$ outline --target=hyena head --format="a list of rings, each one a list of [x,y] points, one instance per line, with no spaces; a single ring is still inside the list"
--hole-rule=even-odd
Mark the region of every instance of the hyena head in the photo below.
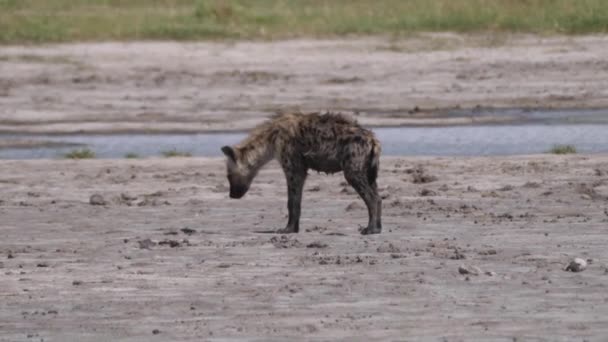
[[[239,152],[236,150],[229,146],[225,146],[221,149],[227,158],[227,175],[230,185],[230,198],[238,199],[243,197],[248,191],[254,176],[255,176],[248,166],[244,165],[243,161],[239,159]]]

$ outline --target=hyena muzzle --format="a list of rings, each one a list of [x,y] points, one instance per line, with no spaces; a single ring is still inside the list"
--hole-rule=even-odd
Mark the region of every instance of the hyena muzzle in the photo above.
[[[361,230],[361,234],[376,234],[381,232],[381,199],[378,193],[377,182],[381,149],[380,144],[372,132],[360,126],[356,121],[342,115],[329,113],[319,114],[286,113],[276,115],[270,120],[258,126],[240,143],[234,146],[225,146],[221,148],[227,159],[227,174],[230,185],[230,198],[240,198],[245,195],[258,171],[273,158],[278,160],[286,176],[288,191],[288,222],[285,228],[276,232],[283,233],[297,233],[299,229],[300,210],[303,188],[309,169],[327,173],[343,172],[346,180],[357,192],[367,206],[369,219],[367,227]]]

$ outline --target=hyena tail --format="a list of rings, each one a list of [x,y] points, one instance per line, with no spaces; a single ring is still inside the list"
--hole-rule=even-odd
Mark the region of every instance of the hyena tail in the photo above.
[[[374,184],[377,178],[379,170],[379,160],[381,152],[381,147],[379,141],[373,137],[372,143],[372,147],[369,155],[368,160],[367,176],[369,184]]]

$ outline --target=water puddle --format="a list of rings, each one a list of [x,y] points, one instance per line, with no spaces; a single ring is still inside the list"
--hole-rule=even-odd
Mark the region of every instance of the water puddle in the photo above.
[[[578,151],[584,153],[608,152],[608,125],[598,124],[519,124],[515,125],[494,125],[431,127],[394,127],[373,129],[383,146],[383,155],[400,156],[418,156],[422,155],[441,156],[480,156],[530,154],[547,152],[554,144],[566,144],[575,146]],[[95,152],[97,158],[123,158],[130,154],[142,157],[160,156],[167,151],[187,152],[195,156],[221,156],[220,146],[236,143],[245,137],[245,133],[206,133],[202,134],[155,134],[81,135],[0,135],[0,141],[26,141],[18,148],[0,148],[0,159],[24,159],[59,158],[78,147],[85,147]]]

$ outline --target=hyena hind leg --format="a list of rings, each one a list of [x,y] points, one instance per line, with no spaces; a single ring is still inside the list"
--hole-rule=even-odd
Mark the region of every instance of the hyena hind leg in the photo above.
[[[363,200],[367,206],[369,219],[367,227],[361,230],[361,234],[365,235],[370,234],[376,234],[380,233],[382,229],[381,222],[381,199],[378,193],[376,182],[370,184],[364,172],[358,171],[345,171],[345,177],[347,181],[356,191]]]

